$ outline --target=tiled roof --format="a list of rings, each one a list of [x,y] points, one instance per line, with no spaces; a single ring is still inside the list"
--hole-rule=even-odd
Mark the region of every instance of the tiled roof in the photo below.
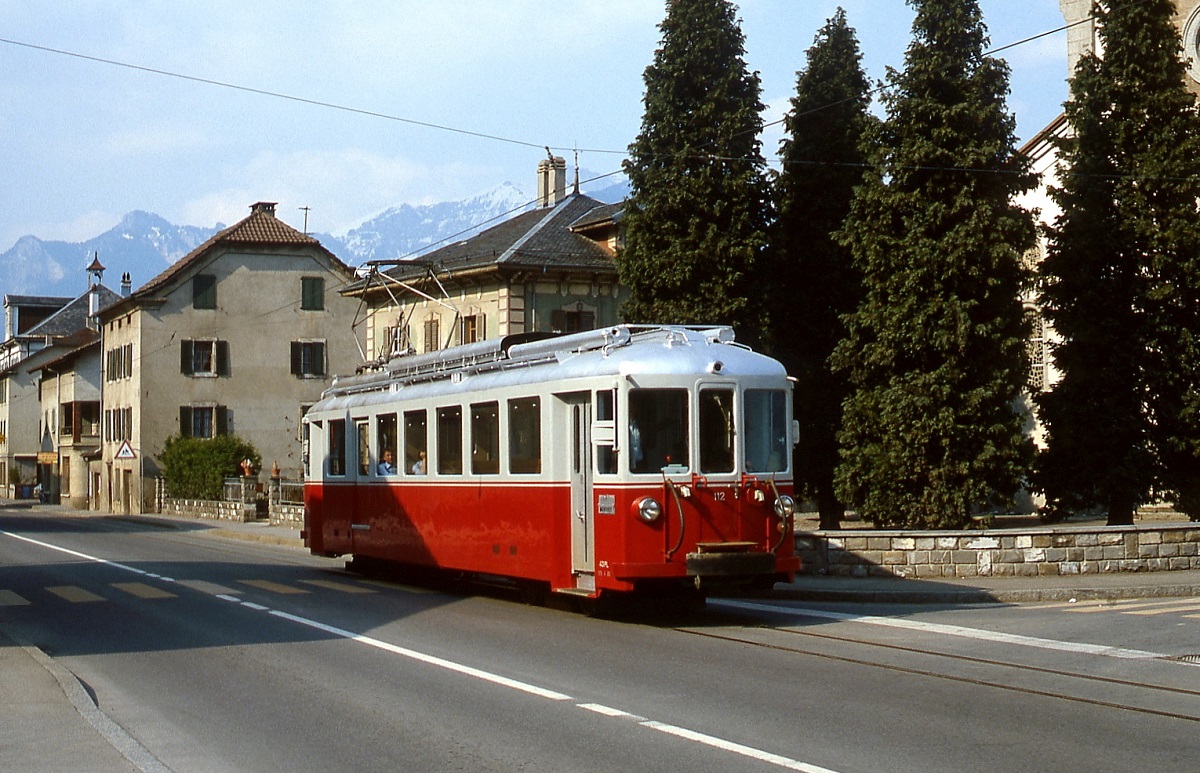
[[[609,252],[595,241],[571,231],[571,226],[598,208],[606,209],[610,206],[584,195],[573,194],[552,208],[542,208],[523,213],[468,239],[439,249],[387,271],[388,276],[404,280],[424,275],[430,268],[438,272],[451,272],[489,266],[574,269],[615,273],[615,265]]]
[[[241,221],[219,232],[132,293],[134,298],[153,297],[216,246],[227,244],[284,245],[310,245],[325,253],[334,265],[351,274],[353,270],[327,249],[316,239],[293,228],[256,205],[251,214]]]
[[[625,207],[625,202],[598,206],[571,224],[571,229],[583,229],[608,222],[618,220]]]
[[[92,291],[89,290],[71,301],[57,311],[22,334],[29,336],[48,336],[59,337],[71,335],[87,327],[87,320],[91,302],[89,297]],[[101,310],[121,300],[122,296],[102,285],[96,285],[98,297],[97,309]]]

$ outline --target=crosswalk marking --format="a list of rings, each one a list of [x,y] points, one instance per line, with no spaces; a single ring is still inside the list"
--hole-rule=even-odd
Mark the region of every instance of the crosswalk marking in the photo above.
[[[0,606],[19,606],[28,605],[30,602],[11,590],[0,589]]]
[[[105,601],[104,597],[98,595],[78,586],[71,586],[48,586],[46,590],[64,599],[73,603],[84,603],[100,601]]]
[[[371,585],[396,590],[397,585],[366,581],[353,583],[324,579],[298,579],[296,583],[348,594],[373,594],[379,591],[364,585]],[[163,588],[142,581],[108,583],[110,587],[141,599],[151,600],[177,598],[177,594]],[[74,603],[85,603],[109,600],[107,598],[83,587],[72,585],[45,586],[45,590],[67,601]],[[233,599],[244,594],[243,590],[201,580],[171,580],[177,585],[186,587],[214,596]],[[310,594],[308,589],[269,580],[243,579],[236,583],[278,594],[293,595]],[[0,607],[28,606],[32,603],[13,590],[0,588]]]
[[[306,584],[353,594],[368,594],[375,593],[376,591],[356,585],[327,580],[301,580],[300,582]]]
[[[309,593],[309,591],[291,586],[267,580],[238,580],[239,583],[275,593],[288,595],[303,594]]]
[[[235,595],[242,592],[241,591],[207,581],[199,580],[179,580],[177,584],[211,595]]]
[[[159,588],[138,582],[122,582],[110,584],[114,587],[142,599],[152,599],[175,598],[175,594],[169,592]]]
[[[1194,601],[1189,604],[1178,604],[1174,606],[1166,606],[1148,609],[1132,610],[1126,614],[1142,616],[1182,612],[1200,612],[1200,604]]]
[[[351,585],[347,582],[337,582],[333,580],[300,580],[307,585],[313,585],[319,588],[328,588],[332,591],[340,591],[343,593],[374,593],[371,588],[366,588],[356,585]]]
[[[1120,612],[1125,613],[1130,613],[1134,610],[1150,609],[1160,607],[1178,606],[1182,603],[1200,605],[1200,599],[1194,598],[1188,599],[1171,598],[1149,601],[1120,601],[1112,603],[1105,603],[1083,607],[1072,608],[1065,610],[1074,613]]]

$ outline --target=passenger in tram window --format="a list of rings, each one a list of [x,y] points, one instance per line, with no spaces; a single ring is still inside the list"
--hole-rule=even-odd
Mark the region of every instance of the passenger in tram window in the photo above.
[[[424,475],[426,471],[426,451],[420,451],[418,460],[411,466],[411,473],[417,475]]]
[[[377,467],[377,473],[380,475],[395,475],[397,471],[394,462],[393,454],[389,449],[382,452],[382,458]]]

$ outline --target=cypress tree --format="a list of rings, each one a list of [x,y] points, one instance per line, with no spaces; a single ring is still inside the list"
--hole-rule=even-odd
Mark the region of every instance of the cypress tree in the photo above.
[[[765,169],[758,138],[762,127],[759,77],[744,62],[744,41],[732,4],[726,0],[668,0],[660,47],[644,76],[646,86],[642,127],[624,167],[632,185],[625,211],[625,245],[616,258],[620,281],[630,292],[622,313],[632,322],[734,324],[745,339],[756,340],[763,334],[765,312],[755,274],[765,240],[768,209]]]
[[[818,505],[821,529],[838,529],[844,509],[834,490],[834,473],[838,460],[836,434],[841,422],[841,404],[849,390],[844,378],[831,372],[827,358],[846,333],[841,317],[857,308],[861,293],[861,278],[852,264],[849,251],[834,238],[848,214],[855,187],[862,179],[865,157],[864,138],[875,119],[869,114],[870,85],[861,65],[861,55],[855,31],[848,25],[845,12],[840,8],[821,30],[807,53],[806,69],[798,73],[796,93],[784,121],[785,135],[780,152],[782,168],[773,188],[777,218],[771,230],[770,273],[774,283],[770,313],[771,350],[798,380],[795,396],[796,416],[801,425],[801,439],[797,449],[797,475]]]
[[[1156,495],[1174,495],[1181,509],[1200,517],[1200,217],[1200,122],[1193,97],[1184,87],[1185,68],[1171,0],[1149,0],[1095,9],[1102,58],[1090,54],[1081,59],[1071,82],[1071,97],[1065,108],[1072,135],[1060,142],[1063,181],[1052,193],[1060,208],[1042,268],[1042,308],[1061,340],[1053,352],[1062,380],[1037,400],[1049,444],[1039,464],[1039,482],[1053,511],[1098,505],[1107,509],[1109,524],[1131,524],[1137,505]]]
[[[1032,218],[1012,202],[1015,194],[1033,187],[1027,161],[1015,153],[1014,119],[1005,110],[1009,70],[1004,62],[984,55],[988,36],[975,0],[912,0],[917,12],[903,72],[888,71],[889,90],[883,99],[887,115],[878,132],[876,166],[858,192],[842,235],[863,275],[864,300],[848,321],[848,336],[833,353],[833,366],[846,373],[854,390],[844,405],[842,462],[837,471],[838,492],[865,518],[879,525],[919,528],[961,528],[981,509],[1008,505],[1031,462],[1032,444],[1023,434],[1026,417],[1017,406],[1027,378],[1027,328],[1019,296],[1029,277],[1021,256],[1035,244]]]

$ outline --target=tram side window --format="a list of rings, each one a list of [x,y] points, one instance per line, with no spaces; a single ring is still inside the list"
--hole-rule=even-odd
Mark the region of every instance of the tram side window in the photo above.
[[[462,451],[462,408],[458,406],[437,409],[437,473],[442,474],[461,474],[463,470]]]
[[[700,458],[700,469],[702,473],[715,473],[732,472],[734,468],[734,453],[735,431],[733,414],[734,392],[730,389],[705,389],[700,392],[699,404]]]
[[[788,430],[786,406],[787,394],[782,390],[760,390],[746,390],[744,398],[746,471],[751,472],[782,472],[788,468]]]
[[[330,476],[342,476],[346,474],[346,468],[345,419],[336,419],[329,422],[328,446],[329,452],[328,460],[329,472]]]
[[[685,389],[637,389],[629,392],[629,442],[630,470],[635,473],[658,473],[667,468],[687,470],[689,457],[688,434],[688,395]]]
[[[516,474],[536,474],[541,472],[541,430],[540,399],[536,397],[508,400],[509,472]]]
[[[617,451],[613,443],[597,441],[596,449],[596,471],[601,474],[616,474],[618,465]],[[601,390],[596,392],[595,398],[596,410],[596,422],[608,422],[611,426],[615,426],[616,417],[615,402],[615,390]],[[612,436],[615,440],[615,430]]]
[[[378,461],[376,471],[378,475],[393,475],[397,474],[396,460],[397,438],[397,414],[384,414],[378,416],[376,422],[376,434],[378,446]]]
[[[370,451],[369,422],[365,419],[361,420],[356,420],[356,430],[358,445],[358,470],[359,474],[364,476],[370,473]]]
[[[409,411],[404,414],[405,428],[405,469],[409,474],[418,475],[424,475],[427,471],[427,415],[425,410]]]
[[[499,474],[499,404],[495,402],[471,405],[471,435],[472,447],[471,468],[473,474]]]

